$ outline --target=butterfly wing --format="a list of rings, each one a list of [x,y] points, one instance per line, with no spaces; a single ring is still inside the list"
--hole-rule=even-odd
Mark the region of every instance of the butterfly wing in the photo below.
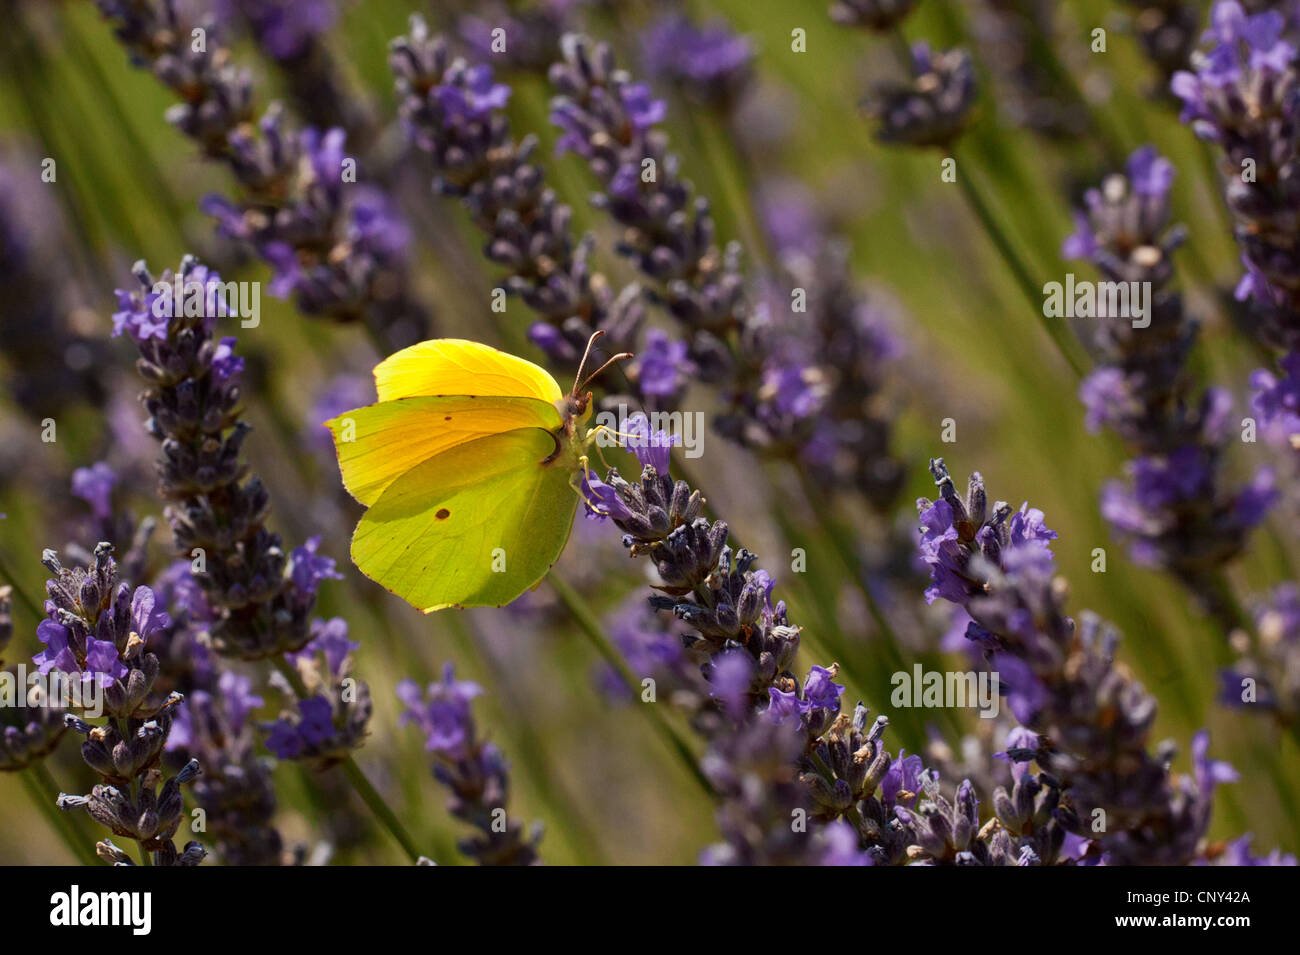
[[[506,396],[533,398],[552,404],[561,399],[562,392],[555,380],[546,370],[533,363],[483,344],[461,339],[436,339],[419,343],[397,352],[376,366],[374,371],[379,402],[412,396],[455,395]]]
[[[538,584],[564,549],[578,501],[569,484],[570,472],[558,459],[545,463],[557,448],[553,435],[539,428],[526,428],[478,438],[453,447],[413,467],[388,485],[358,523],[352,542],[351,557],[364,574],[427,613],[448,607],[501,606]]]
[[[333,435],[344,487],[360,502],[371,506],[389,485],[422,462],[459,445],[490,435],[527,428],[555,431],[563,425],[559,411],[551,404],[532,397],[493,397],[449,396],[441,397],[413,397],[387,401],[350,411],[325,423]]]

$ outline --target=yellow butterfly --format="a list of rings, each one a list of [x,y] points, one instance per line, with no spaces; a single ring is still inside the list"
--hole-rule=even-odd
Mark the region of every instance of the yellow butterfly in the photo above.
[[[374,368],[378,402],[325,421],[334,438],[343,484],[367,509],[353,535],[350,554],[360,571],[426,613],[450,607],[501,606],[538,585],[565,548],[588,466],[585,450],[596,430],[588,431],[591,394],[581,390],[610,363],[631,356],[618,354],[583,382],[582,372],[598,331],[590,340],[572,390],[566,396],[549,372],[531,362],[472,341],[449,339],[428,340],[393,354]]]

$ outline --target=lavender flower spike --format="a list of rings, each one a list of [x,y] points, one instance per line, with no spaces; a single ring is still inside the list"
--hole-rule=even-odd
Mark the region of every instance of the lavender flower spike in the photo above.
[[[1230,397],[1219,388],[1197,393],[1186,366],[1199,326],[1184,310],[1180,295],[1172,288],[1173,254],[1185,235],[1180,227],[1169,227],[1173,165],[1148,146],[1130,155],[1125,174],[1115,174],[1085,194],[1085,209],[1076,214],[1077,231],[1064,242],[1063,256],[1091,261],[1110,283],[1140,283],[1151,290],[1146,316],[1114,316],[1098,323],[1092,339],[1098,365],[1079,387],[1089,428],[1111,427],[1140,455],[1129,464],[1131,487],[1115,481],[1103,490],[1102,508],[1109,521],[1133,540],[1133,555],[1139,562],[1166,567],[1208,604],[1229,630],[1237,624],[1216,576],[1222,565],[1243,550],[1248,534],[1273,501],[1271,472],[1263,471],[1248,488],[1228,488],[1221,463],[1229,441]]]
[[[918,41],[911,48],[911,77],[908,81],[880,83],[869,100],[869,111],[879,123],[876,136],[881,142],[917,146],[949,147],[960,135],[969,121],[977,94],[974,68],[970,55],[963,49],[934,52],[925,41]]]
[[[935,500],[920,499],[921,555],[933,572],[931,594],[964,607],[971,617],[966,637],[982,649],[989,667],[998,673],[1011,711],[1038,738],[1035,750],[1024,746],[1009,755],[1018,763],[1036,762],[1040,772],[1018,779],[1015,794],[999,789],[993,797],[999,825],[1016,837],[1044,833],[1044,821],[1056,826],[1054,839],[1030,847],[1045,862],[1060,851],[1066,833],[1093,841],[1093,850],[1111,864],[1185,864],[1197,858],[1209,823],[1214,785],[1229,775],[1205,757],[1205,739],[1194,740],[1193,753],[1198,771],[1193,778],[1174,779],[1168,768],[1172,753],[1165,746],[1152,754],[1147,741],[1156,716],[1156,700],[1114,661],[1118,635],[1093,614],[1084,615],[1078,624],[1062,610],[1067,588],[1057,579],[1049,541],[1055,537],[1039,512],[1023,506],[1018,512],[1001,502],[989,506],[982,479],[973,474],[966,496],[958,495],[942,459],[930,464],[941,496]],[[1100,834],[1090,824],[1099,818],[1105,821]]]
[[[1237,631],[1232,641],[1239,658],[1233,666],[1220,674],[1222,687],[1221,699],[1225,704],[1248,711],[1259,709],[1267,713],[1283,728],[1300,728],[1300,589],[1294,584],[1284,584],[1275,589],[1257,608],[1252,633]]]
[[[1291,354],[1283,360],[1283,369],[1289,377],[1300,355],[1300,249],[1294,239],[1294,224],[1300,213],[1300,192],[1295,171],[1300,160],[1300,62],[1289,13],[1270,8],[1250,15],[1234,0],[1218,0],[1211,10],[1212,29],[1205,34],[1210,49],[1193,54],[1190,69],[1174,74],[1170,88],[1183,103],[1182,121],[1190,124],[1197,135],[1219,147],[1226,202],[1235,220],[1235,234],[1245,271],[1237,289],[1237,298],[1251,302],[1255,325],[1251,331],[1268,346]],[[1256,372],[1255,390],[1264,394],[1265,408],[1275,409],[1267,384],[1272,372]]]
[[[165,749],[173,759],[197,759],[204,770],[194,784],[194,798],[206,815],[208,836],[219,862],[226,865],[281,865],[285,860],[282,837],[274,825],[277,805],[270,760],[263,755],[249,715],[264,703],[247,676],[227,668],[211,648],[206,636],[211,624],[211,612],[187,560],[175,561],[155,579],[155,590],[174,618],[168,639],[158,652],[162,665],[161,679],[186,695],[179,707]]]
[[[430,684],[423,692],[413,680],[404,680],[397,686],[397,695],[406,708],[400,721],[415,725],[426,735],[426,750],[434,755],[434,777],[449,790],[448,808],[453,816],[472,825],[479,834],[458,842],[459,850],[482,865],[539,865],[537,849],[542,833],[540,823],[534,823],[526,833],[521,822],[508,816],[509,766],[497,746],[480,738],[471,710],[471,701],[483,691],[474,682],[456,681],[451,663],[447,663],[440,680]]]
[[[411,139],[433,159],[436,191],[459,199],[488,238],[483,254],[508,271],[502,285],[543,319],[530,330],[531,340],[558,362],[576,364],[594,330],[607,333],[601,343],[610,353],[635,349],[635,340],[645,316],[639,288],[633,284],[617,293],[591,265],[594,237],[575,239],[571,226],[572,213],[546,185],[542,168],[533,161],[537,138],[514,139],[504,110],[511,88],[496,81],[491,67],[453,59],[444,38],[430,32],[422,18],[414,16],[408,34],[391,42],[389,61],[396,80],[402,121]]]
[[[303,562],[317,560],[304,549],[287,555],[279,537],[264,526],[269,510],[269,496],[258,477],[247,478],[241,448],[250,428],[240,417],[242,359],[234,353],[235,339],[216,337],[216,324],[223,311],[217,291],[221,280],[192,257],[185,257],[178,273],[165,272],[157,283],[142,262],[135,265],[138,291],[118,291],[119,311],[114,317],[116,332],[128,334],[141,352],[137,370],[149,385],[142,399],[150,417],[146,429],[161,442],[159,493],[170,503],[166,511],[178,555],[190,560],[212,613],[211,638],[219,653],[253,659],[300,649],[310,638],[310,618],[321,573],[301,573]],[[177,289],[185,302],[196,307],[178,307]]]
[[[288,656],[298,673],[308,695],[295,700],[296,712],[288,712],[267,728],[266,746],[279,758],[302,760],[320,771],[345,760],[365,739],[372,706],[368,686],[352,677],[352,654],[361,644],[349,640],[347,623],[340,617],[327,621],[313,620],[312,639],[301,652]]]
[[[718,342],[743,326],[745,317],[743,279],[739,269],[739,245],[717,250],[714,239],[715,227],[706,198],[694,196],[690,184],[679,177],[679,160],[669,152],[667,136],[657,127],[667,113],[665,103],[654,98],[648,86],[617,70],[610,47],[571,33],[562,44],[563,60],[552,65],[549,78],[557,93],[552,104],[552,122],[563,131],[556,148],[581,156],[603,187],[592,200],[626,229],[617,250],[654,282],[655,294],[692,334],[692,357],[706,381],[719,381],[731,361]],[[652,181],[642,174],[652,163],[655,173]]]
[[[172,841],[184,816],[180,786],[199,776],[199,764],[192,760],[175,776],[165,779],[159,766],[181,695],[154,693],[161,663],[153,650],[171,623],[150,588],[121,583],[109,543],[96,546],[93,564],[85,568],[64,568],[53,551],[45,550],[42,561],[53,576],[47,583],[46,619],[40,626],[47,649],[35,658],[43,673],[54,670],[102,689],[103,722],[91,725],[91,708],[85,709],[86,720],[69,713],[66,724],[85,739],[81,749],[84,760],[102,779],[87,796],[60,796],[59,807],[66,810],[82,808],[115,835],[135,841],[153,863],[163,865],[196,865],[207,853],[199,842],[190,842],[179,852]],[[98,853],[109,862],[129,865],[131,860],[108,841],[97,844]]]
[[[1262,434],[1272,443],[1300,454],[1300,351],[1289,354],[1279,362],[1280,375],[1261,369],[1256,370],[1250,380],[1252,391],[1252,408],[1256,413]]]
[[[237,200],[211,195],[202,204],[224,235],[251,246],[273,269],[272,293],[292,298],[302,312],[344,322],[361,320],[396,346],[421,339],[428,318],[409,288],[405,252],[407,226],[384,194],[360,183],[345,188],[342,129],[287,129],[285,110],[273,103],[258,121],[254,115],[252,82],[248,71],[235,67],[212,18],[196,21],[177,0],[95,0],[134,62],[146,68],[183,99],[166,113],[170,122],[199,145],[206,157],[226,163],[241,185]],[[197,50],[192,42],[192,30],[204,29],[207,43]]]

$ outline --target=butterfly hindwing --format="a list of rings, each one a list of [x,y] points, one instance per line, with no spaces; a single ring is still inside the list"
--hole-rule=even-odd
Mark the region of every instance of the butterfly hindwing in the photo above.
[[[499,606],[538,584],[564,549],[577,507],[577,497],[569,486],[570,470],[559,460],[543,463],[556,450],[555,436],[540,428],[526,428],[478,438],[453,447],[417,465],[390,483],[358,523],[352,542],[353,561],[368,576],[427,613],[448,607]]]
[[[363,504],[372,505],[389,485],[422,462],[453,447],[486,436],[530,427],[554,431],[562,426],[561,416],[555,406],[535,398],[447,396],[443,397],[414,397],[384,402],[350,411],[325,423],[334,437],[343,484]]]

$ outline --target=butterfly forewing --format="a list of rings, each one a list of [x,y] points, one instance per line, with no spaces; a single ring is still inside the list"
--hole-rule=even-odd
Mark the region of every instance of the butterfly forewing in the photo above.
[[[374,374],[380,402],[412,396],[452,395],[506,396],[535,398],[553,404],[562,397],[561,389],[550,374],[536,364],[485,345],[460,339],[437,339],[419,343],[397,352],[376,366]]]
[[[553,405],[535,398],[453,396],[404,398],[356,409],[325,423],[333,435],[344,485],[359,502],[370,506],[391,483],[422,462],[459,445],[489,435],[525,428],[539,428],[552,432],[562,427],[561,415]]]

